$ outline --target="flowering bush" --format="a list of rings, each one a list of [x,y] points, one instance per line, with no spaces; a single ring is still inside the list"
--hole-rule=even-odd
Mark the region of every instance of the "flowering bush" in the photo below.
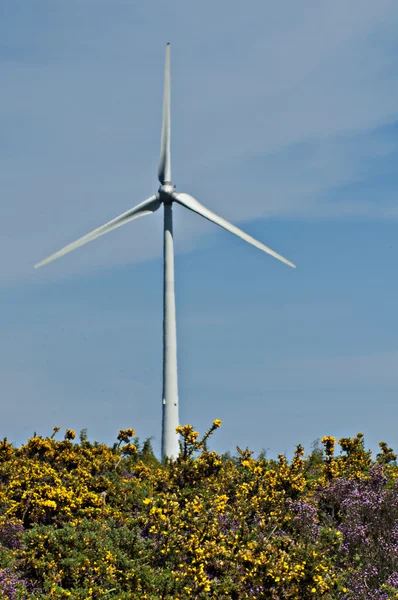
[[[235,456],[220,455],[208,449],[209,438],[222,424],[217,419],[202,437],[189,425],[179,427],[181,455],[174,461],[159,462],[153,454],[150,439],[141,444],[132,428],[119,431],[114,446],[88,442],[84,429],[78,442],[73,430],[67,430],[61,441],[57,441],[58,428],[48,437],[33,436],[25,445],[15,449],[5,438],[0,444],[0,599],[119,599],[177,600],[196,599],[386,600],[398,598],[398,475],[395,453],[383,441],[375,460],[365,448],[363,434],[339,440],[340,454],[336,454],[336,440],[328,435],[307,457],[299,444],[290,463],[283,454],[273,461],[261,455],[255,459],[251,450],[238,448]]]

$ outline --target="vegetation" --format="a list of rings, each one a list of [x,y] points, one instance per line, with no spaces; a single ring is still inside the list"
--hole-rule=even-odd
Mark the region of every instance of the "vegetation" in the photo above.
[[[387,600],[398,597],[398,470],[394,453],[383,441],[375,458],[365,449],[363,435],[339,440],[340,452],[336,455],[334,437],[324,437],[307,457],[299,444],[290,463],[283,455],[272,461],[262,455],[254,459],[251,450],[238,448],[236,456],[220,455],[208,449],[208,439],[222,423],[217,419],[201,439],[190,425],[178,428],[182,439],[179,459],[161,464],[153,454],[150,439],[141,445],[132,429],[120,431],[113,447],[89,441],[84,430],[77,444],[74,431],[67,430],[63,440],[57,442],[58,427],[47,439],[36,435],[18,449],[4,439],[0,444],[0,598],[15,599],[163,599],[174,600],[197,599]]]

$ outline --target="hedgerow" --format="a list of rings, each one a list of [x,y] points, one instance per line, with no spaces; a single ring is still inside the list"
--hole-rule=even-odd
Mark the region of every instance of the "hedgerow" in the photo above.
[[[58,427],[47,438],[35,435],[18,449],[4,439],[0,444],[0,597],[13,600],[44,599],[121,599],[175,600],[198,599],[385,600],[398,598],[398,471],[395,453],[383,441],[375,459],[365,448],[363,434],[339,440],[340,453],[335,454],[336,440],[328,435],[307,455],[299,444],[290,462],[281,454],[276,461],[240,448],[233,457],[208,450],[208,439],[222,423],[217,419],[202,437],[189,425],[177,428],[182,438],[179,458],[161,463],[154,455],[150,439],[141,444],[133,429],[120,430],[113,446],[88,441],[85,429],[77,440],[73,430],[67,430],[62,440],[57,441]]]

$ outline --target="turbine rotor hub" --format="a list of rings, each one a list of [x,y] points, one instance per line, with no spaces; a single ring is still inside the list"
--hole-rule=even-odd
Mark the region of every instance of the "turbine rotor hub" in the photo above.
[[[173,200],[172,196],[175,191],[175,186],[171,185],[171,183],[166,183],[162,185],[161,185],[159,189],[160,200],[165,203],[171,203],[174,201]]]

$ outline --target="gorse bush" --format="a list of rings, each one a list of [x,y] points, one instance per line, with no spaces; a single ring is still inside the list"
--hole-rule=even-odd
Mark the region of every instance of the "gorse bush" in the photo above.
[[[14,600],[51,598],[180,600],[193,599],[391,600],[398,597],[398,471],[395,454],[383,441],[375,458],[365,449],[363,434],[339,440],[340,453],[336,454],[336,440],[329,435],[316,444],[306,457],[303,446],[297,446],[291,462],[282,455],[271,461],[262,454],[255,459],[251,450],[237,448],[236,455],[220,455],[208,449],[209,438],[222,423],[217,419],[202,437],[189,425],[177,428],[181,436],[179,459],[160,463],[153,454],[150,438],[141,444],[133,429],[120,430],[114,446],[89,442],[84,429],[77,442],[74,430],[67,430],[62,441],[57,441],[58,428],[47,438],[35,435],[18,449],[4,439],[0,444],[0,598]]]

